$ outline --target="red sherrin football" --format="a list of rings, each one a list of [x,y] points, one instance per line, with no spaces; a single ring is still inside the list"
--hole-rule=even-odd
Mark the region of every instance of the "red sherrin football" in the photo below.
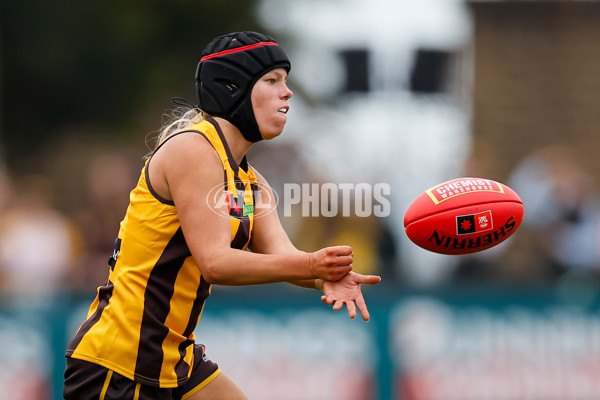
[[[432,187],[417,197],[408,208],[404,217],[404,225],[407,236],[418,246],[436,253],[457,255],[477,252],[493,247],[513,235],[523,220],[524,210],[522,201],[516,193],[506,185],[489,179],[465,177],[451,180]]]

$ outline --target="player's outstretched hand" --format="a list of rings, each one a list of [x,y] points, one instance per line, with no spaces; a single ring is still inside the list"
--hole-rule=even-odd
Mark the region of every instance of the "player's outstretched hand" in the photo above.
[[[376,284],[381,281],[381,277],[374,275],[363,275],[350,271],[341,280],[335,281],[323,281],[323,291],[324,293],[321,297],[322,302],[328,305],[333,305],[333,311],[339,311],[345,303],[350,318],[354,319],[357,314],[356,310],[357,306],[365,322],[370,319],[368,310],[362,294],[360,284]]]

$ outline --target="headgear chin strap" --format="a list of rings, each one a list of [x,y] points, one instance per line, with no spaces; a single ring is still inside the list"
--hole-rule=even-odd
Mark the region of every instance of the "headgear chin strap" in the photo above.
[[[208,45],[203,52],[196,71],[196,86],[200,109],[210,115],[226,119],[238,128],[246,140],[253,142],[261,140],[262,136],[255,118],[251,100],[251,92],[254,85],[261,76],[274,69],[282,67],[289,72],[291,64],[284,50],[270,37],[259,33],[246,31],[232,33],[215,38]]]

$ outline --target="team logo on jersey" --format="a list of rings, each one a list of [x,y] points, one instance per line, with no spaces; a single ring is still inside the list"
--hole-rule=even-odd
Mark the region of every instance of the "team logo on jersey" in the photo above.
[[[240,218],[242,217],[242,211],[244,206],[243,202],[243,198],[237,197],[230,193],[226,193],[225,202],[226,200],[227,211],[228,215],[233,217]]]
[[[469,234],[474,233],[481,232],[493,229],[493,225],[492,214],[490,210],[489,210],[475,214],[458,216],[456,217],[457,233],[459,235]]]
[[[211,189],[208,194],[206,200],[207,204],[211,210],[219,215],[229,218],[230,217],[241,219],[247,218],[252,215],[254,219],[262,217],[277,209],[278,197],[274,191],[267,185],[254,184],[250,185],[252,189],[242,190],[238,190],[236,194],[224,190],[223,185],[221,184]]]

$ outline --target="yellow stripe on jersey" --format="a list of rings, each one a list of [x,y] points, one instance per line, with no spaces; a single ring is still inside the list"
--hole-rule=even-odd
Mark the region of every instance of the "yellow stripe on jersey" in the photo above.
[[[220,375],[221,371],[222,370],[218,369],[214,372],[206,379],[200,384],[185,394],[181,397],[181,400],[186,400],[190,398],[196,393],[211,382],[212,381],[219,375]]]
[[[137,185],[130,194],[130,203],[120,228],[107,284],[98,288],[98,293],[89,310],[87,318],[78,331],[67,352],[68,356],[96,363],[138,382],[161,387],[176,387],[188,379],[193,361],[194,330],[202,314],[206,298],[210,295],[211,285],[205,281],[190,252],[182,232],[177,212],[173,202],[162,199],[154,191],[148,179],[148,170],[151,166],[151,158],[143,168]],[[201,134],[211,143],[221,159],[224,173],[223,191],[235,206],[230,209],[231,235],[231,247],[245,250],[250,240],[253,223],[254,198],[253,190],[257,182],[256,176],[245,160],[238,166],[232,156],[223,135],[215,121],[209,118],[180,134]]]
[[[107,371],[107,376],[106,376],[104,384],[100,394],[100,400],[104,400],[105,398],[106,393],[108,389],[109,384],[112,377],[113,371]]]
[[[140,391],[141,387],[141,384],[139,383],[137,383],[135,387],[134,397],[133,400],[139,400]]]

